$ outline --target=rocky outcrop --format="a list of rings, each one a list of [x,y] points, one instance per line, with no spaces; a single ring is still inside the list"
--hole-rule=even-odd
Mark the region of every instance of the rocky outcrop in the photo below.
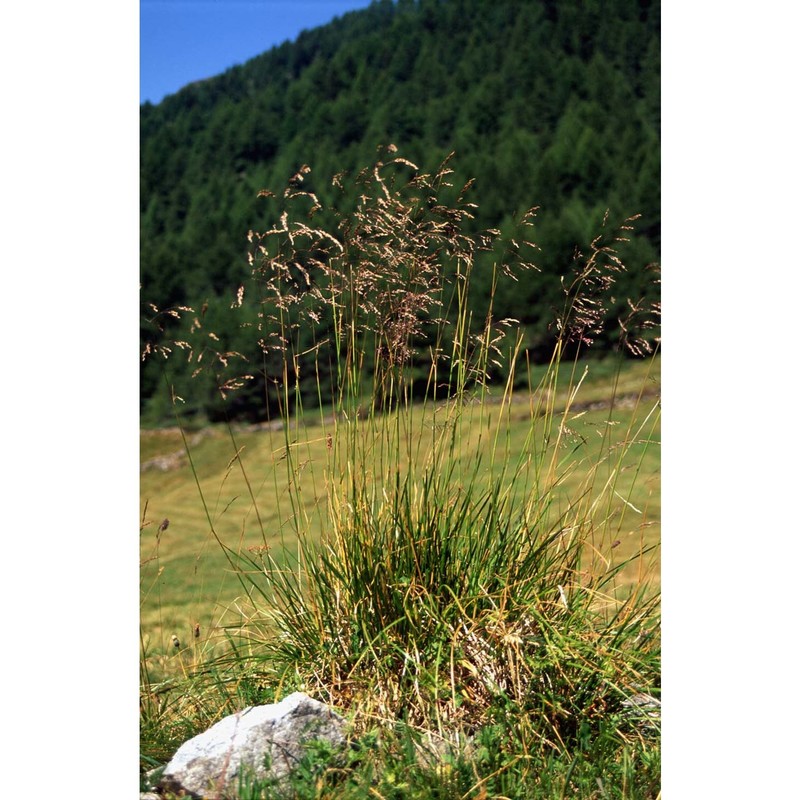
[[[158,782],[158,790],[206,800],[225,800],[236,797],[241,780],[273,780],[278,788],[303,756],[309,742],[323,740],[335,751],[345,748],[344,719],[326,706],[297,691],[276,704],[250,707],[223,719],[204,732],[183,744],[163,771]]]

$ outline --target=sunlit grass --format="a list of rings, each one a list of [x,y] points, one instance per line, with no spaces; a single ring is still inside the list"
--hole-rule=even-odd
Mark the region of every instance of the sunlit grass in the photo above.
[[[180,465],[166,472],[148,468],[140,476],[141,505],[148,523],[141,533],[142,587],[141,623],[154,651],[170,654],[170,636],[187,637],[199,621],[204,637],[247,610],[246,590],[215,538],[198,494],[198,487],[179,431],[142,431],[142,463],[160,456],[180,454]],[[610,407],[612,387],[607,378],[593,378],[595,366],[590,363],[578,410],[570,418],[561,451],[573,463],[554,490],[553,501],[567,503],[585,490],[588,468],[594,469],[594,484],[614,476],[616,499],[607,510],[614,524],[605,528],[605,536],[616,530],[612,541],[594,542],[611,564],[625,562],[643,548],[660,542],[660,459],[658,414],[642,425],[652,411],[659,387],[658,362],[626,362],[618,380],[625,399]],[[290,517],[283,431],[272,429],[251,430],[244,426],[231,435],[224,425],[210,426],[191,449],[191,459],[217,536],[235,554],[267,547],[279,561],[284,547],[296,552],[297,540]],[[507,446],[503,462],[524,459],[531,422],[531,395],[517,395],[505,410],[496,399],[481,410],[474,404],[464,412],[473,417],[467,425],[460,458],[468,468],[479,449],[488,457],[500,424]],[[327,431],[318,414],[309,414],[306,424],[292,431],[299,439],[294,445],[309,537],[318,538],[323,528],[327,497],[324,469],[328,458]],[[600,468],[593,467],[602,449],[614,449],[625,442],[629,448],[620,470],[609,457]],[[422,458],[429,451],[434,430],[433,422],[421,428],[413,448]],[[654,586],[660,583],[657,553],[645,563]],[[630,564],[620,578],[638,581],[643,563]],[[643,380],[647,377],[648,397],[632,407]],[[492,472],[487,459],[478,489],[486,489]],[[239,460],[244,466],[257,501],[257,516]],[[517,478],[513,490],[522,495],[532,488]],[[160,535],[156,550],[156,532],[163,519],[169,519],[169,528]]]
[[[622,342],[644,359],[567,360],[563,355],[591,342],[603,320],[603,302],[622,266],[612,247],[595,241],[566,288],[552,361],[530,365],[523,334],[508,320],[472,323],[467,298],[476,251],[488,248],[499,230],[472,238],[459,231],[472,206],[459,197],[457,209],[437,205],[435,195],[450,170],[420,176],[412,163],[399,157],[358,175],[364,192],[357,210],[336,234],[308,226],[312,213],[255,235],[254,275],[261,311],[250,325],[271,361],[281,423],[189,428],[175,400],[176,430],[142,433],[141,536],[142,735],[149,759],[160,760],[179,737],[238,706],[277,700],[297,688],[348,712],[354,734],[386,736],[385,769],[406,730],[452,747],[482,736],[501,756],[472,755],[461,764],[476,780],[456,795],[485,797],[489,785],[525,798],[533,786],[549,795],[618,774],[633,783],[636,758],[648,766],[642,784],[652,787],[659,761],[656,726],[633,719],[625,704],[639,692],[659,694],[660,386],[658,358],[646,339],[628,340],[634,325],[627,319]],[[300,172],[282,197],[307,203],[317,198],[300,190]],[[223,396],[240,389],[247,377],[217,378]],[[328,408],[323,401],[320,365],[333,377]],[[399,765],[413,774],[418,757],[406,750]],[[299,388],[317,375],[317,403]],[[307,328],[320,332],[313,348],[299,342]],[[373,768],[361,764],[347,774],[357,781]],[[401,168],[413,171],[402,189],[395,182]],[[424,336],[428,359],[414,363]],[[542,778],[542,769],[558,778],[558,788]],[[224,366],[236,353],[216,353]]]

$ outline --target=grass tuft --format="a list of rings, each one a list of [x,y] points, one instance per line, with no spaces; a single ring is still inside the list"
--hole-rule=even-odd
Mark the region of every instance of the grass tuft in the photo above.
[[[240,705],[275,701],[292,689],[301,689],[341,709],[351,719],[356,744],[346,765],[328,768],[322,753],[310,753],[292,789],[296,797],[655,797],[659,781],[660,614],[657,566],[657,498],[649,486],[658,438],[656,307],[648,317],[634,299],[620,329],[620,345],[642,359],[638,385],[624,383],[622,359],[587,366],[579,357],[599,333],[616,275],[626,269],[615,248],[598,238],[564,284],[564,309],[556,318],[558,339],[549,364],[531,365],[518,323],[493,317],[493,295],[501,280],[524,280],[531,240],[504,246],[498,231],[470,232],[469,182],[446,204],[452,173],[448,161],[428,175],[391,148],[353,179],[358,199],[334,232],[313,227],[320,200],[302,187],[308,166],[295,175],[283,193],[267,193],[279,222],[262,234],[251,232],[256,317],[246,321],[261,345],[262,365],[282,422],[270,432],[268,478],[256,456],[248,462],[246,436],[227,425],[230,450],[224,481],[236,473],[247,506],[237,546],[226,543],[220,521],[234,500],[216,515],[182,427],[181,438],[209,531],[242,588],[241,620],[221,627],[226,647],[207,650],[171,682],[154,680],[145,637],[142,649],[142,735],[147,763],[165,759],[169,743]],[[497,252],[487,317],[475,321],[468,301],[479,252]],[[159,569],[160,542],[170,524],[164,518],[146,568]],[[218,382],[225,396],[247,383],[248,373]],[[597,367],[612,388],[597,398],[590,373]],[[242,797],[271,797],[269,786],[243,786]],[[633,220],[625,220],[614,242],[625,238]],[[232,313],[246,308],[242,286]],[[535,208],[522,222],[532,228]]]

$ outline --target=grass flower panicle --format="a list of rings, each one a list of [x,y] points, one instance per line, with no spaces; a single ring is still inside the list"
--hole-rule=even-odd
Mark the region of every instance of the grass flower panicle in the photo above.
[[[170,713],[203,706],[197,697],[213,697],[219,709],[238,702],[268,702],[299,688],[349,713],[358,745],[348,766],[319,773],[296,790],[302,797],[604,797],[613,783],[617,797],[651,796],[657,790],[659,756],[660,618],[654,525],[653,451],[658,447],[657,307],[629,300],[630,314],[620,319],[620,346],[641,359],[640,387],[625,384],[624,370],[610,372],[611,391],[593,399],[593,370],[607,368],[577,360],[601,331],[617,276],[626,268],[618,252],[635,218],[595,239],[564,283],[553,358],[545,365],[532,365],[519,323],[494,317],[494,291],[501,281],[523,280],[537,246],[527,238],[504,240],[499,230],[472,231],[471,181],[454,193],[449,159],[428,175],[390,146],[356,176],[336,175],[331,185],[354,203],[331,230],[313,224],[324,203],[308,186],[311,167],[303,164],[282,192],[261,191],[278,224],[249,236],[253,285],[237,289],[233,314],[245,310],[244,297],[255,298],[256,316],[246,323],[257,338],[282,422],[268,429],[270,455],[263,482],[255,481],[236,427],[228,425],[232,453],[222,482],[240,473],[239,485],[248,503],[236,547],[224,541],[217,528],[239,494],[215,517],[187,443],[187,454],[211,531],[242,587],[241,624],[228,627],[228,649],[209,660],[198,659],[181,700],[154,682],[143,657],[143,705],[151,734]],[[469,300],[474,274],[486,252],[495,254],[487,316],[474,320]],[[220,391],[234,396],[256,372],[251,364],[245,375],[220,381]],[[197,622],[185,656],[209,642]],[[317,410],[305,409],[306,386],[317,385]],[[533,230],[535,207],[521,218],[526,237]],[[146,564],[161,568],[158,549]],[[237,355],[220,350],[217,364]]]

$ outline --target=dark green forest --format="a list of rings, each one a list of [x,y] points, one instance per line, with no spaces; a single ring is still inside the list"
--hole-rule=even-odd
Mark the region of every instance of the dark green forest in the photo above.
[[[561,279],[600,233],[609,236],[629,218],[639,215],[617,253],[627,269],[618,275],[606,314],[613,321],[626,311],[626,298],[657,300],[659,290],[649,266],[660,261],[660,2],[648,0],[377,0],[365,10],[351,12],[213,78],[190,85],[156,105],[141,105],[140,154],[142,349],[152,352],[141,364],[142,419],[152,425],[170,416],[168,383],[185,401],[186,414],[213,420],[228,415],[260,420],[269,410],[264,387],[269,379],[256,340],[229,311],[239,288],[250,280],[248,230],[264,231],[277,223],[278,206],[258,193],[267,188],[278,195],[305,164],[303,190],[316,194],[322,206],[313,222],[332,231],[357,202],[357,192],[338,192],[330,178],[373,164],[380,145],[396,144],[400,156],[431,172],[452,152],[454,192],[473,178],[469,200],[476,204],[471,230],[496,229],[509,239],[519,236],[520,221],[528,208],[539,207],[529,237],[536,244],[536,270],[495,291],[493,314],[520,320],[529,359],[547,358],[554,340],[553,313],[564,302]],[[198,350],[191,361],[178,346],[167,361],[151,354],[161,342],[190,340],[199,328],[214,332],[220,350],[239,352],[254,378],[234,402],[223,402],[217,386],[222,376],[210,369],[196,377]],[[486,315],[493,271],[476,269],[471,298],[478,321]],[[601,355],[616,347],[616,336],[598,334],[590,352]]]

